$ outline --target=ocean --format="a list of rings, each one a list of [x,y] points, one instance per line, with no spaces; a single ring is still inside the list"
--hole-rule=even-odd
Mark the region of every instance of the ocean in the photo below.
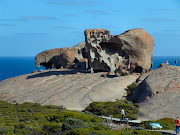
[[[5,79],[21,75],[25,74],[32,73],[33,69],[34,70],[40,71],[38,70],[43,69],[45,70],[46,69],[42,66],[41,65],[40,69],[36,68],[35,63],[35,57],[0,57],[0,81],[4,80]]]
[[[38,70],[35,65],[34,57],[0,57],[0,81],[1,81],[5,79],[21,75],[25,74],[32,73],[33,70],[35,70],[39,71],[41,69],[45,70],[45,67],[41,66]],[[180,56],[153,56],[153,70],[158,68],[157,67],[162,63],[165,63],[168,58],[169,64],[170,65],[174,65],[176,59],[177,61],[177,66],[180,66]]]

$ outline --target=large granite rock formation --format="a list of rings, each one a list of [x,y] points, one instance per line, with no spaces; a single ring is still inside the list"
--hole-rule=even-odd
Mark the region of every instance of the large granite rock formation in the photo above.
[[[141,102],[140,109],[140,116],[139,114],[140,119],[147,119],[154,120],[166,117],[170,117],[175,118],[178,116],[180,117],[180,105],[179,107],[180,99],[180,67],[176,66],[165,66],[155,70],[142,81],[139,85],[133,92],[131,97],[131,101],[132,100],[136,102]]]
[[[123,99],[126,94],[125,88],[130,84],[138,79],[138,75],[131,75],[127,76],[110,78],[106,77],[101,77],[102,72],[100,73],[92,74],[88,73],[84,74],[83,73],[77,74],[73,74],[73,71],[69,69],[54,69],[52,70],[46,70],[39,72],[24,75],[0,81],[0,99],[6,101],[13,103],[21,103],[25,102],[40,103],[43,105],[56,105],[58,106],[63,105],[65,108],[73,110],[82,110],[86,108],[89,104],[93,102],[104,101],[114,101],[117,99]]]
[[[146,32],[142,29],[133,29],[126,32],[117,36],[110,35],[109,31],[104,29],[90,29],[84,31],[85,37],[85,41],[79,44],[74,47],[68,48],[59,48],[42,52],[37,55],[35,59],[36,66],[42,65],[46,67],[46,68],[50,68],[53,63],[57,69],[62,66],[66,68],[72,68],[76,63],[85,58],[88,58],[88,68],[93,67],[94,70],[99,71],[103,71],[114,72],[118,75],[125,75],[129,74],[133,72],[137,72],[142,73],[150,70],[152,66],[152,55],[154,47],[154,41],[152,37]]]
[[[136,72],[143,72],[148,71],[151,69],[152,63],[152,55],[154,48],[154,41],[152,37],[146,32],[142,29],[134,29],[127,31],[124,33],[117,36],[111,36],[109,32],[110,31],[108,31],[104,29],[88,29],[90,30],[85,30],[85,38],[86,44],[88,51],[88,55],[89,65],[95,69],[96,70],[102,70],[114,72],[115,71],[120,73],[121,74],[130,73],[135,71]]]
[[[47,69],[52,67],[52,63],[55,67],[55,68],[59,68],[63,67],[66,68],[70,68],[74,67],[75,64],[80,60],[87,57],[86,54],[85,42],[83,42],[73,47],[63,48],[55,48],[57,49],[47,50],[42,52],[36,55],[35,60],[36,67],[40,68],[40,65],[42,65],[47,68]]]

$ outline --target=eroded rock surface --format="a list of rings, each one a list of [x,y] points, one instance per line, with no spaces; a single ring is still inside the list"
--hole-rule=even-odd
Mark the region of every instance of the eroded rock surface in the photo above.
[[[179,107],[180,99],[180,67],[176,66],[165,66],[155,70],[148,76],[145,79],[133,92],[132,99],[133,100],[137,102],[141,102],[140,112],[140,116],[138,116],[142,119],[149,119],[153,120],[162,118],[166,117],[170,117],[175,118],[178,116],[180,117],[180,105]]]
[[[74,67],[75,63],[80,60],[87,57],[85,53],[86,53],[85,48],[85,42],[83,42],[73,47],[62,48],[58,48],[44,51],[36,55],[35,60],[36,67],[40,67],[40,65],[42,65],[48,69],[48,68],[52,68],[52,64],[56,67],[54,68],[59,68],[63,67],[66,68],[70,68]]]
[[[136,28],[138,29],[133,29],[126,32],[117,36],[110,35],[110,31],[103,29],[93,29],[85,30],[84,34],[85,36],[85,41],[73,47],[69,48],[59,48],[45,51],[38,54],[35,59],[36,66],[42,65],[47,68],[51,68],[51,65],[54,64],[56,68],[64,67],[67,68],[71,68],[81,60],[88,59],[88,68],[92,67],[96,71],[103,71],[114,72],[118,75],[127,75],[133,73],[131,72],[136,72],[140,73],[145,72],[150,70],[152,66],[152,55],[154,47],[154,41],[152,37],[145,30]]]
[[[139,72],[139,73],[148,71],[151,69],[152,65],[152,55],[154,48],[154,42],[153,37],[148,34],[145,30],[141,29],[134,29],[127,31],[124,33],[117,36],[114,36],[110,35],[109,31],[108,31],[104,29],[88,29],[90,30],[85,30],[85,38],[86,44],[88,51],[88,55],[89,65],[95,69],[96,70],[103,70],[118,73],[122,75],[126,75],[133,72]]]
[[[167,67],[169,65],[165,63],[161,63],[158,67],[159,68],[163,67]]]
[[[0,99],[6,101],[13,103],[21,103],[25,102],[40,103],[43,105],[55,105],[59,106],[62,105],[68,109],[75,110],[82,110],[86,108],[91,102],[100,101],[114,101],[117,99],[123,99],[126,94],[125,88],[130,84],[135,81],[138,77],[138,75],[131,75],[127,76],[110,78],[106,77],[101,77],[102,72],[94,74],[86,73],[73,74],[73,71],[68,69],[56,69],[52,70],[45,70],[41,72],[24,75],[4,80],[0,82]]]

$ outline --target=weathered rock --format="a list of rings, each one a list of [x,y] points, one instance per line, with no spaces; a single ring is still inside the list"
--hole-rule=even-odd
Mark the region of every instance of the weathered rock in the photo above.
[[[135,81],[138,77],[138,75],[132,75],[120,77],[110,78],[101,77],[102,71],[101,73],[89,74],[90,73],[85,74],[81,73],[73,74],[73,70],[67,69],[55,69],[53,70],[44,70],[44,72],[40,72],[36,73],[28,74],[0,81],[0,99],[6,101],[13,103],[21,103],[25,102],[40,103],[43,105],[56,105],[58,106],[63,105],[65,108],[75,110],[82,110],[86,107],[91,103],[97,101],[114,101],[117,99],[123,99],[126,94],[125,88],[130,84]]]
[[[115,72],[121,75],[126,75],[133,72],[139,72],[139,73],[148,71],[151,69],[152,65],[152,55],[154,48],[154,41],[152,37],[146,32],[142,29],[134,29],[127,31],[124,33],[117,36],[111,36],[108,30],[102,29],[88,29],[90,30],[85,30],[85,39],[88,51],[88,58],[90,67],[93,67],[94,70],[102,70],[106,71]]]
[[[159,68],[163,67],[167,67],[169,65],[165,63],[161,63],[158,67]]]
[[[125,58],[128,59],[128,62],[124,65],[129,66],[128,64],[130,64],[130,69],[128,69],[132,72],[133,71],[141,73],[141,72],[145,72],[150,70],[152,66],[152,56],[154,48],[154,40],[152,36],[150,35],[143,29],[136,28],[125,32],[124,33],[117,36],[115,36],[111,39],[110,43],[113,43],[118,45],[121,46],[122,53]]]
[[[33,70],[32,73],[37,73],[37,70]]]
[[[58,48],[42,52],[35,56],[35,60],[36,66],[42,65],[47,68],[51,68],[52,64],[57,68],[63,67],[66,68],[71,68],[75,66],[79,61],[85,58],[88,58],[88,64],[85,69],[92,67],[96,71],[100,71],[115,72],[117,76],[121,76],[131,74],[132,72],[136,72],[140,73],[145,72],[150,70],[152,66],[152,55],[154,47],[154,41],[152,37],[146,32],[142,29],[133,29],[126,32],[117,36],[110,35],[109,31],[104,29],[90,29],[84,31],[85,37],[85,41],[73,47],[69,48]]]
[[[57,63],[62,66],[65,67],[69,68],[75,65],[75,57],[73,53],[71,52],[73,51],[68,50],[66,51],[64,51],[61,55],[57,56]]]
[[[139,119],[149,119],[153,120],[162,118],[167,117],[176,118],[178,115],[180,118],[180,113],[179,115],[180,109],[179,105],[180,101],[180,67],[176,66],[164,66],[166,67],[162,67],[155,70],[148,76],[145,79],[132,93],[131,101],[132,100],[136,102],[141,102],[140,113]]]
[[[111,36],[108,30],[102,29],[88,29],[90,30],[85,30],[85,38],[86,44],[88,51],[88,59],[89,65],[91,68],[92,66],[94,70],[101,70],[106,71],[113,72],[117,69],[121,62],[122,60],[123,62],[121,46],[117,46],[114,44],[110,44],[109,42],[111,38]]]
[[[58,48],[50,50],[47,50],[40,53],[36,55],[35,60],[36,67],[40,68],[40,65],[42,65],[48,69],[48,68],[52,68],[52,63],[55,67],[56,68],[61,68],[63,66],[65,68],[69,68],[75,65],[75,63],[79,60],[85,58],[83,57],[87,57],[85,53],[86,48],[85,47],[85,42],[83,42],[73,47],[65,48]]]
[[[45,70],[41,69],[40,68],[39,72],[43,72]]]

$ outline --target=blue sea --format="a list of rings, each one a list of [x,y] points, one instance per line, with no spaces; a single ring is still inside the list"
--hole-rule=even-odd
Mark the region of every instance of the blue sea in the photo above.
[[[5,79],[21,75],[25,74],[32,73],[33,70],[35,70],[39,71],[41,69],[46,69],[42,66],[41,65],[40,69],[36,68],[35,63],[35,57],[0,57],[0,81],[4,80]]]
[[[38,70],[42,69],[44,70],[46,69],[42,66],[41,65],[40,69],[36,68],[35,64],[34,57],[0,57],[0,81],[4,80],[5,79],[21,75],[30,73],[34,70],[40,71]],[[177,66],[180,66],[180,56],[153,56],[153,69],[157,69],[157,68],[161,63],[165,63],[168,58],[169,64],[170,65],[174,65],[174,61],[177,60]]]

